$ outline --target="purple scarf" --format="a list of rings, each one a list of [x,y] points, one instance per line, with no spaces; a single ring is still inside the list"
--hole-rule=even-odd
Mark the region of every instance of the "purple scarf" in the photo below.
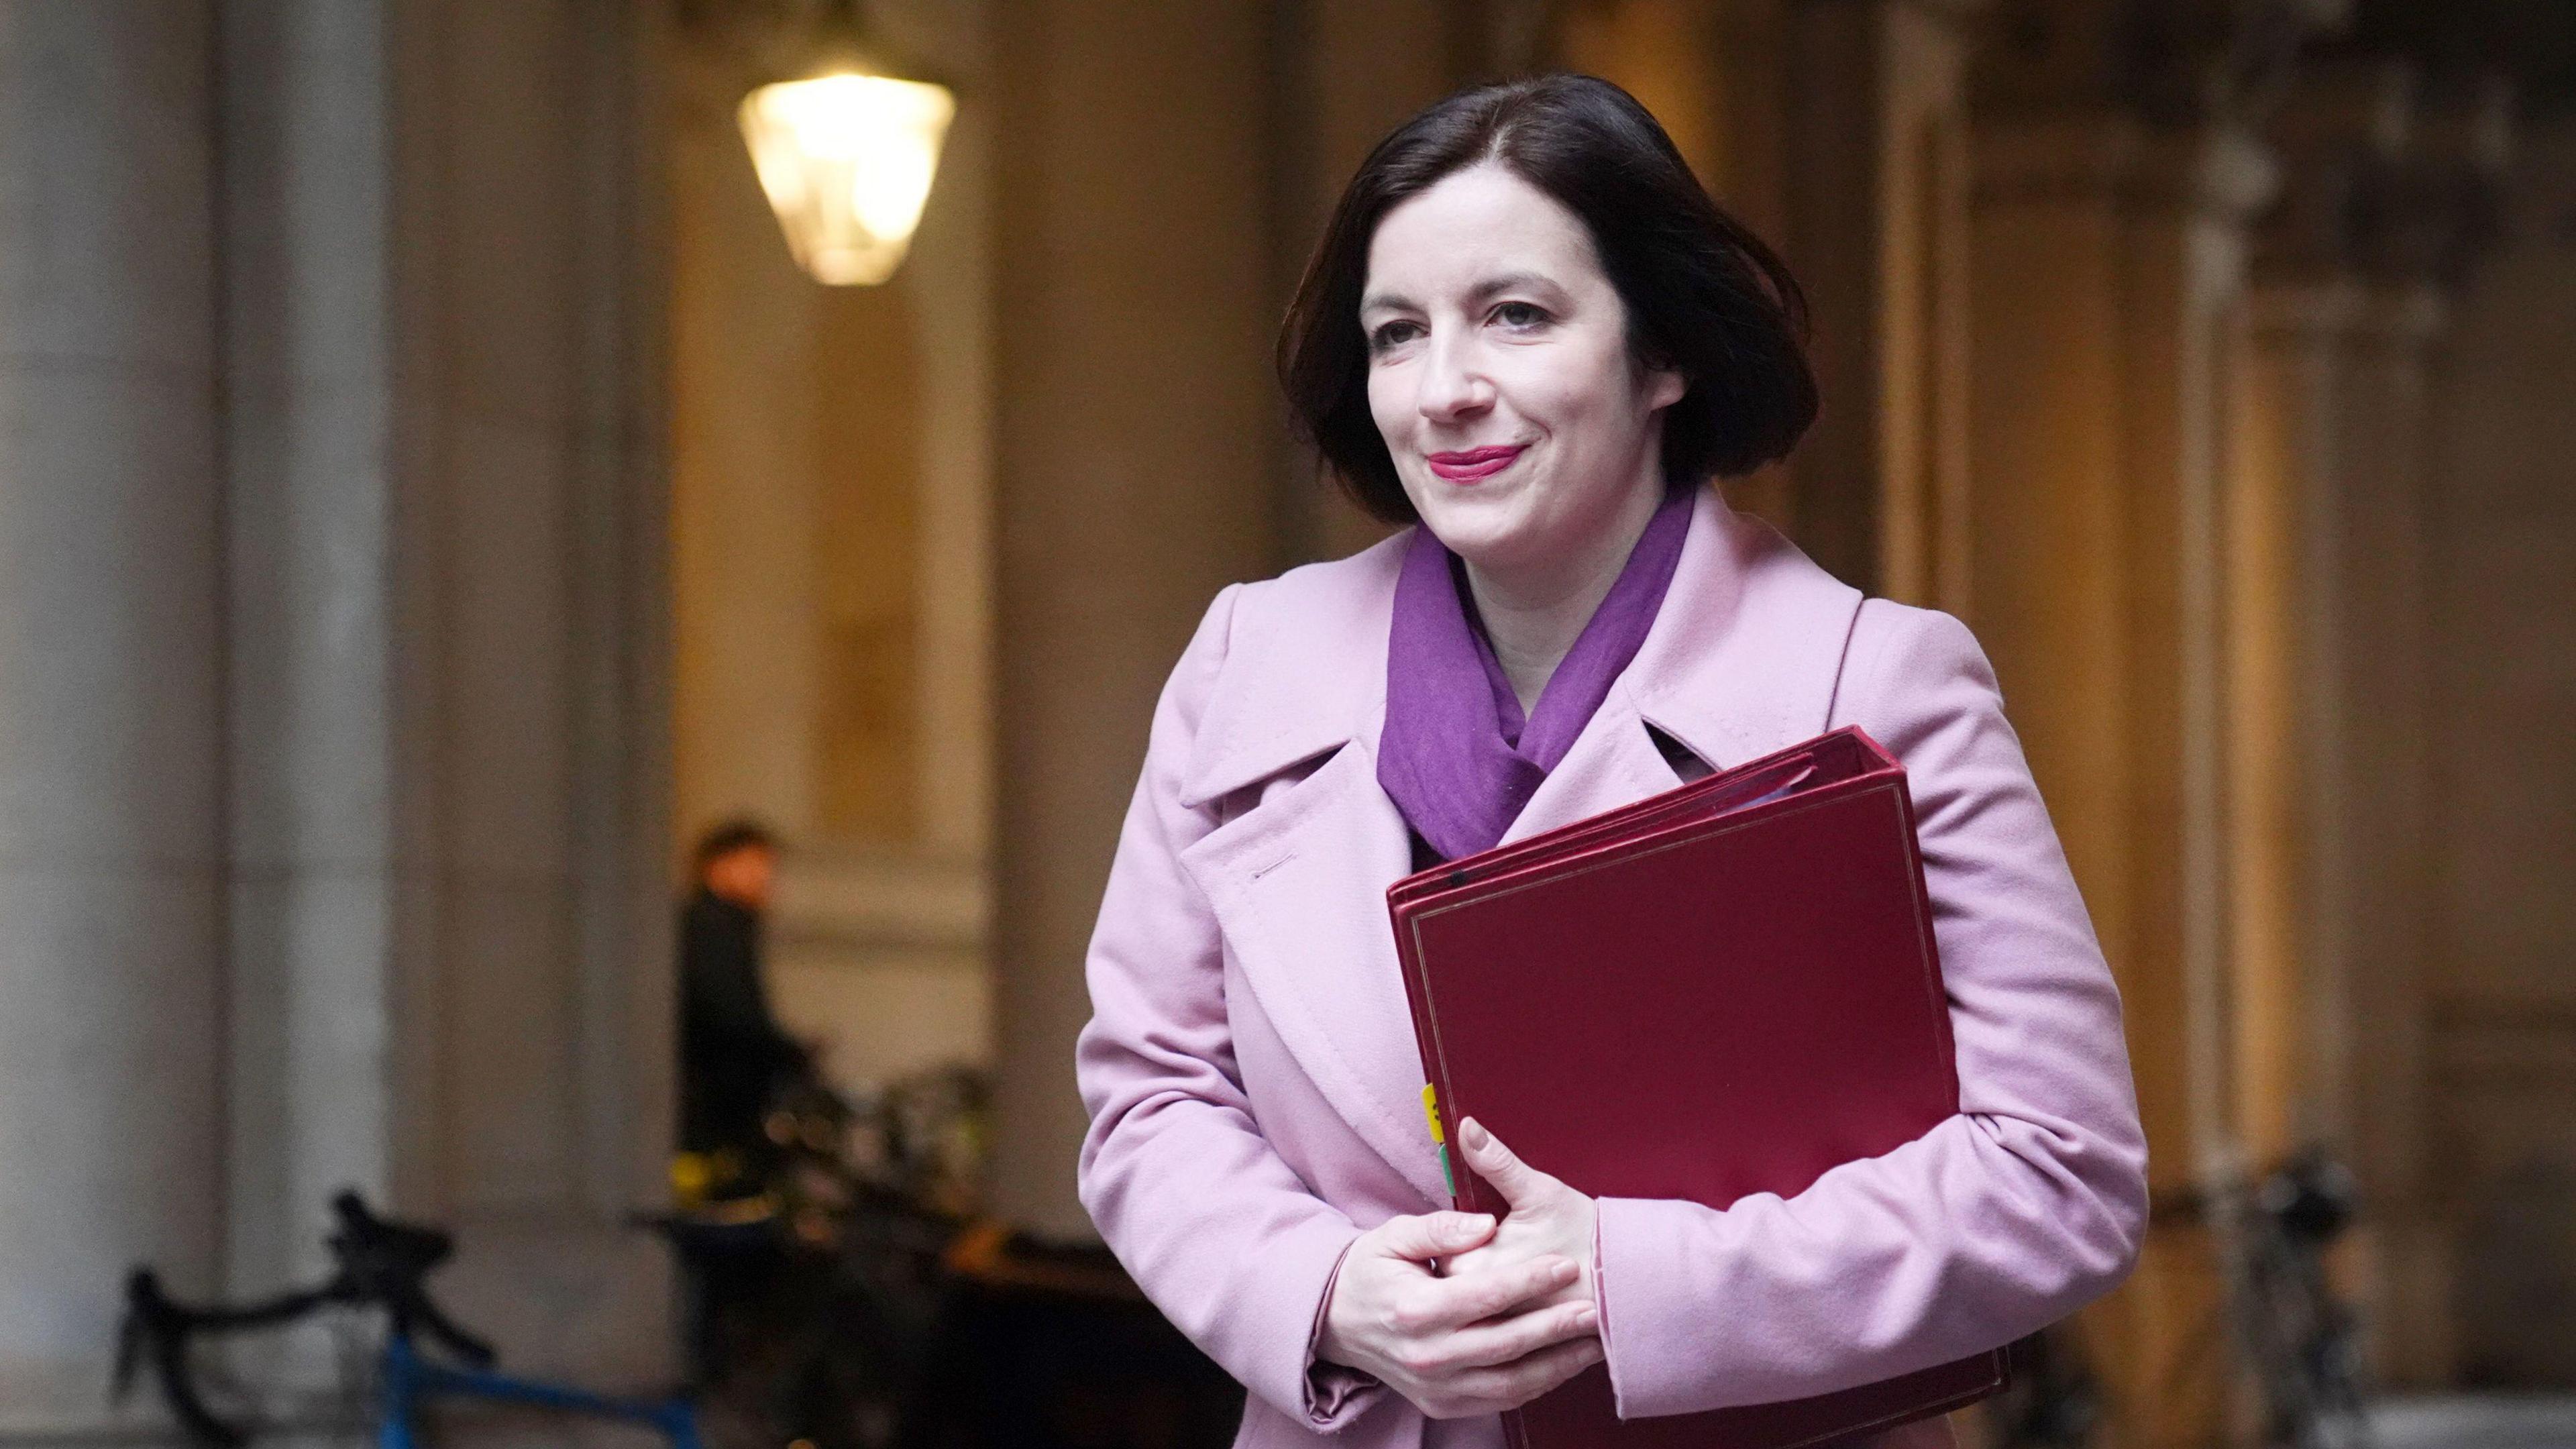
[[[1389,639],[1387,703],[1377,767],[1377,780],[1415,831],[1443,859],[1454,859],[1496,846],[1550,771],[1562,760],[1640,647],[1670,585],[1688,529],[1695,489],[1671,490],[1642,533],[1621,573],[1549,679],[1527,719],[1480,623],[1457,559],[1426,527],[1418,528],[1400,567]]]

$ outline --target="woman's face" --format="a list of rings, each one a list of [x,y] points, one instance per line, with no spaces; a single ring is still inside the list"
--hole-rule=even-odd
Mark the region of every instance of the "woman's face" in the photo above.
[[[1683,395],[1680,376],[1639,367],[1628,346],[1624,304],[1600,266],[1588,229],[1570,211],[1499,164],[1485,163],[1453,174],[1387,212],[1372,240],[1360,319],[1369,347],[1369,404],[1406,493],[1432,533],[1471,564],[1490,571],[1546,570],[1596,547],[1609,530],[1661,493],[1659,412]]]

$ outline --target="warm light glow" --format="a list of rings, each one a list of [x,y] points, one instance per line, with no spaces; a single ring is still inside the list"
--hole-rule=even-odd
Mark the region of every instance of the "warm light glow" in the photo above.
[[[846,73],[764,86],[745,98],[738,116],[761,182],[799,264],[819,281],[835,285],[873,285],[887,280],[900,265],[925,204],[954,107],[953,95],[942,86],[878,76]]]

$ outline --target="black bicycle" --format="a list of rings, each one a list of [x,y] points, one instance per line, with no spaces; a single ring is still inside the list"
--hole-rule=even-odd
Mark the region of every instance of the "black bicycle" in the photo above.
[[[2153,1209],[2159,1216],[2208,1222],[2217,1239],[2228,1292],[2221,1308],[2226,1326],[2213,1325],[2209,1343],[2234,1340],[2261,1401],[2264,1443],[2282,1449],[2367,1449],[2371,1442],[2359,1313],[2335,1293],[2326,1268],[2326,1251],[2352,1223],[2358,1208],[2358,1188],[2350,1171],[2319,1149],[2310,1147],[2255,1180],[2240,1175],[2158,1200]]]
[[[2067,1320],[2009,1345],[2010,1372],[2004,1391],[1986,1402],[1985,1412],[1993,1443],[2000,1449],[2084,1449],[2093,1442],[2105,1412],[2105,1393],[2072,1321]]]
[[[954,1284],[947,1256],[969,1224],[959,1180],[973,1165],[952,1161],[981,1104],[981,1079],[958,1069],[911,1078],[855,1103],[817,1081],[788,1084],[766,1113],[763,1142],[713,1158],[684,1156],[673,1174],[680,1198],[673,1210],[638,1219],[670,1240],[683,1270],[691,1379],[701,1398],[708,1437],[720,1445],[804,1444],[816,1449],[892,1449],[913,1405]]]
[[[245,1305],[190,1305],[172,1297],[149,1266],[129,1272],[112,1392],[121,1399],[146,1364],[189,1442],[203,1449],[240,1449],[256,1427],[239,1416],[217,1413],[201,1384],[194,1348],[201,1339],[285,1328],[336,1308],[381,1318],[373,1385],[378,1449],[414,1449],[419,1406],[438,1397],[530,1406],[585,1417],[643,1424],[659,1433],[676,1449],[700,1449],[694,1410],[685,1399],[620,1399],[568,1385],[512,1377],[494,1370],[494,1348],[444,1314],[428,1294],[425,1278],[453,1253],[453,1239],[440,1229],[378,1217],[355,1192],[343,1191],[331,1203],[337,1227],[328,1240],[335,1270],[325,1283]]]

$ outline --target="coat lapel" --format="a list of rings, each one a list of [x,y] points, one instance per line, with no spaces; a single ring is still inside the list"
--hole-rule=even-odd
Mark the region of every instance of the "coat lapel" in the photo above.
[[[1384,895],[1410,868],[1409,836],[1401,815],[1376,782],[1376,740],[1383,721],[1387,648],[1394,585],[1407,535],[1401,534],[1349,559],[1292,572],[1249,591],[1238,606],[1226,664],[1197,740],[1183,803],[1196,807],[1258,787],[1261,801],[1184,850],[1180,861],[1208,901],[1260,1008],[1310,1081],[1357,1135],[1430,1202],[1447,1199],[1419,1104],[1420,1064]],[[1320,757],[1324,760],[1290,785],[1276,781]]]
[[[1185,850],[1181,862],[1206,895],[1261,1009],[1313,1084],[1362,1140],[1430,1201],[1445,1201],[1435,1151],[1419,1110],[1420,1059],[1385,902],[1386,888],[1409,872],[1409,838],[1402,818],[1375,780],[1375,753],[1369,741],[1353,739],[1310,775]]]

